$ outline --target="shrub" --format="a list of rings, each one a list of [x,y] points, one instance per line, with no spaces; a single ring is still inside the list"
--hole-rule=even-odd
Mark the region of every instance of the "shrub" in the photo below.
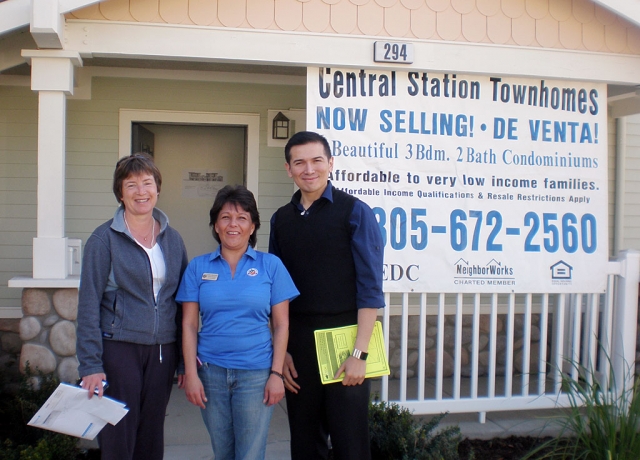
[[[555,459],[604,460],[640,460],[640,436],[638,432],[640,425],[640,381],[635,379],[632,388],[626,388],[622,381],[617,394],[614,389],[618,388],[613,375],[611,375],[612,389],[607,391],[600,386],[595,371],[589,371],[575,363],[571,364],[583,375],[589,375],[591,383],[582,379],[576,381],[563,375],[563,384],[569,396],[570,406],[559,420],[561,432],[557,438],[551,440],[525,457],[527,460],[544,448],[551,451],[538,458]],[[627,369],[627,376],[631,376],[631,370]]]
[[[428,422],[417,421],[409,410],[394,403],[378,402],[372,401],[369,406],[369,427],[372,456],[372,460],[450,460],[459,459],[458,446],[462,438],[459,427],[455,426],[446,428],[433,435],[434,430],[447,414],[440,414]]]
[[[40,371],[34,373],[27,363],[17,395],[13,396],[4,395],[0,409],[0,417],[4,422],[1,427],[0,438],[0,460],[75,460],[79,452],[76,438],[69,436],[28,426],[27,423],[58,386],[59,382],[52,374],[44,374]]]

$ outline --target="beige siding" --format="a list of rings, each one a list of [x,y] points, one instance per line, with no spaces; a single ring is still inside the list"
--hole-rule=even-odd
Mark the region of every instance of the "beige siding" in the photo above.
[[[616,124],[615,119],[608,118],[608,198],[608,227],[609,255],[614,257],[614,228],[615,206],[615,188],[616,166]]]
[[[20,290],[7,288],[8,279],[19,274],[30,274],[32,269],[32,238],[35,237],[36,227],[37,129],[37,96],[27,87],[18,87],[0,86],[0,317],[13,316],[20,311]]]
[[[625,194],[623,244],[623,249],[633,249],[640,250],[640,115],[636,115],[627,118],[626,129],[627,132],[626,143]]]
[[[624,178],[625,182],[624,188],[623,227],[622,235],[621,250],[630,249],[640,250],[640,114],[626,118],[626,148]],[[609,236],[611,253],[613,256],[613,225],[615,202],[616,136],[616,127],[615,120],[610,120],[609,125],[609,214],[610,221],[609,226]]]
[[[640,28],[592,1],[586,0],[326,0],[157,0],[144,2],[135,0],[106,0],[66,15],[70,19],[77,19],[143,22],[336,34],[343,34],[480,43],[629,54],[640,54]]]

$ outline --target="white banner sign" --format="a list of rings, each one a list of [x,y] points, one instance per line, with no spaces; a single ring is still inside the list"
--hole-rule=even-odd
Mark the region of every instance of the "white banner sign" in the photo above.
[[[396,71],[308,68],[308,129],[327,136],[334,158],[333,185],[365,201],[374,209],[385,243],[385,292],[599,292],[605,290],[607,254],[607,130],[606,85],[567,81]]]

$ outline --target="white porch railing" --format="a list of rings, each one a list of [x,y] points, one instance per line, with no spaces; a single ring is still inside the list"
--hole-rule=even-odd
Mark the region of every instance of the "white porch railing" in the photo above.
[[[486,412],[496,411],[544,409],[568,406],[569,399],[562,389],[562,375],[577,379],[579,371],[575,363],[588,370],[580,377],[590,379],[595,375],[603,389],[617,390],[612,385],[629,388],[635,365],[638,300],[638,283],[640,279],[640,252],[626,250],[608,264],[608,286],[605,293],[547,294],[503,294],[387,293],[383,321],[388,357],[391,315],[399,315],[399,321],[393,321],[400,330],[394,347],[400,350],[399,370],[393,380],[384,377],[381,383],[381,400],[396,402],[418,414],[457,413],[478,412],[483,422]],[[412,370],[408,371],[409,343],[417,341],[418,358]],[[427,360],[427,341],[428,323],[435,324],[438,332],[429,331],[435,362]],[[449,375],[445,375],[445,340],[453,365],[447,364]],[[409,317],[420,326],[409,336]],[[536,352],[532,354],[532,330],[536,337]],[[445,329],[454,335],[453,339],[445,337]],[[519,369],[530,370],[519,372],[514,365],[516,355]],[[498,317],[505,328],[499,332]],[[483,337],[481,342],[481,315],[486,315],[482,320]],[[483,366],[478,362],[483,348]],[[463,350],[463,322],[465,329]],[[516,347],[513,339],[519,337]]]

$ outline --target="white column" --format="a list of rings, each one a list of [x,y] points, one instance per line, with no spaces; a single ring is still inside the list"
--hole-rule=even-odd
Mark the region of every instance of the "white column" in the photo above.
[[[65,237],[65,159],[66,117],[66,97],[73,94],[73,74],[74,66],[82,65],[78,52],[38,50],[23,50],[22,55],[30,61],[32,68],[32,90],[39,91],[38,135],[37,227],[37,235],[33,242],[33,279],[63,279],[67,277],[68,269],[67,239]]]

